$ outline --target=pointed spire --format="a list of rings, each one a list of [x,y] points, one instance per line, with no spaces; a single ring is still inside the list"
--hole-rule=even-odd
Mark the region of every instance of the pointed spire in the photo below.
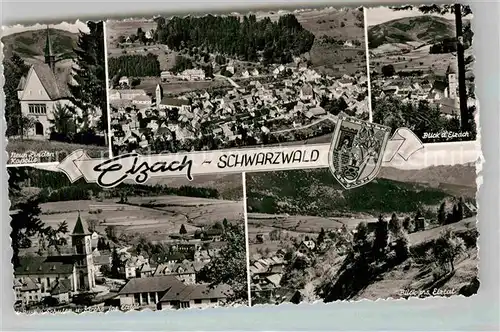
[[[78,212],[78,215],[76,223],[72,233],[72,235],[84,235],[89,234],[86,230],[81,219],[80,212]]]
[[[46,43],[45,46],[45,63],[49,65],[54,72],[55,60],[55,56],[53,52],[52,43],[51,43],[49,26],[47,25]]]
[[[46,43],[45,48],[45,55],[46,57],[51,56],[53,56],[52,43],[51,44],[50,33],[49,26],[47,25]]]

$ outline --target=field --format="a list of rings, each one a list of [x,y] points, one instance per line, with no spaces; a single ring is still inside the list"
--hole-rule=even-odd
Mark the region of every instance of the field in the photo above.
[[[159,239],[165,239],[168,234],[178,234],[180,228],[183,224],[188,232],[193,231],[204,225],[211,225],[217,222],[222,222],[225,217],[230,222],[241,222],[243,218],[243,202],[175,196],[159,196],[157,197],[128,197],[128,204],[117,204],[118,199],[98,201],[94,200],[57,202],[41,204],[42,212],[41,218],[47,225],[56,226],[59,222],[66,221],[71,231],[73,228],[79,212],[83,220],[98,220],[97,232],[104,233],[104,229],[108,226],[115,226],[117,233],[125,233],[131,235],[140,235],[152,240]],[[149,207],[140,206],[145,204]]]
[[[370,63],[371,69],[380,72],[382,67],[389,64],[393,65],[396,71],[415,70],[413,71],[420,70],[428,72],[444,73],[450,64],[456,60],[455,56],[451,53],[443,54],[429,54],[430,45],[426,45],[426,46],[413,50],[408,53],[400,55],[385,55],[370,51],[374,55],[370,57]]]
[[[295,13],[298,20],[304,28],[312,32],[316,36],[313,46],[310,51],[310,58],[314,68],[331,75],[348,74],[353,74],[357,71],[366,72],[366,60],[363,21],[363,13],[355,9],[339,10],[337,9],[327,8],[320,10],[312,10],[302,11]],[[320,41],[323,36],[327,36],[338,40],[359,42],[362,45],[358,47],[352,47],[329,44],[325,44]],[[353,61],[346,61],[349,57]]]
[[[108,57],[119,57],[125,55],[146,55],[149,53],[156,55],[158,59],[160,66],[160,70],[164,71],[169,70],[175,65],[176,52],[169,50],[167,46],[163,45],[147,45],[149,46],[135,44],[131,44],[123,48],[116,47],[116,45],[111,44],[111,46],[108,42]]]
[[[318,10],[301,10],[293,13],[304,28],[312,32],[316,38],[309,55],[314,67],[318,70],[333,75],[337,75],[346,73],[352,74],[360,70],[366,70],[366,66],[364,42],[363,13],[356,9],[345,9],[341,10],[329,8]],[[118,47],[118,36],[129,36],[136,33],[139,26],[144,31],[156,28],[156,23],[150,20],[124,21],[113,21],[107,23],[108,47],[108,56],[115,57],[127,54],[144,54],[151,53],[157,55],[162,71],[171,69],[175,63],[176,52],[170,50],[164,45],[145,46],[135,44],[122,47]],[[359,42],[360,46],[356,47],[342,46],[330,44],[323,44],[320,39],[324,36],[334,38],[338,40]],[[255,14],[259,20],[269,16],[275,22],[282,13],[270,12],[260,12]],[[352,61],[345,61],[350,57]],[[249,69],[251,66],[245,65]]]
[[[263,214],[261,213],[248,213],[248,231],[250,244],[250,254],[252,255],[261,250],[269,249],[270,253],[275,252],[283,246],[281,241],[273,241],[269,239],[269,233],[274,230],[280,230],[284,241],[294,238],[301,238],[305,236],[317,237],[322,227],[326,230],[338,229],[345,225],[350,229],[355,228],[359,222],[372,222],[376,220],[375,218],[367,215],[354,218],[341,217],[331,218],[318,217],[314,216],[292,215]],[[264,243],[255,243],[255,239],[258,233],[264,236]]]
[[[209,81],[173,81],[166,83],[161,83],[163,90],[166,95],[173,95],[195,90],[202,90],[212,88],[216,88],[225,87],[230,85],[227,80],[221,79],[216,79]],[[160,80],[157,78],[141,78],[141,83],[135,88],[140,89],[144,89],[146,93],[150,93],[154,94],[156,87]]]
[[[160,64],[160,70],[165,71],[170,69],[175,65],[176,52],[169,50],[167,46],[163,45],[144,45],[134,44],[128,45],[124,48],[118,47],[118,37],[125,36],[125,37],[136,34],[139,27],[145,32],[152,29],[156,29],[156,23],[151,20],[126,20],[124,21],[116,21],[108,22],[106,26],[107,34],[107,51],[109,57],[118,57],[124,55],[145,55],[150,53],[158,56],[158,60]]]
[[[124,20],[120,21],[110,21],[106,22],[106,32],[108,40],[108,44],[111,43],[115,43],[115,40],[120,36],[129,36],[137,33],[138,28],[142,28],[143,31],[147,31],[153,29],[155,29],[157,24],[152,20]]]
[[[108,157],[109,153],[109,148],[104,146],[98,146],[77,144],[54,141],[21,139],[9,139],[6,149],[9,155],[9,161],[6,163],[20,163],[10,159],[12,153],[16,153],[21,154],[29,152],[49,152],[41,160],[35,162],[58,162],[63,160],[68,155],[74,151],[80,149],[84,149],[90,157],[98,158],[101,157]]]
[[[416,245],[433,239],[438,237],[442,231],[448,227],[451,227],[454,231],[458,232],[470,229],[476,228],[477,217],[473,217],[464,219],[459,222],[449,225],[445,226],[441,226],[410,234],[411,245]]]

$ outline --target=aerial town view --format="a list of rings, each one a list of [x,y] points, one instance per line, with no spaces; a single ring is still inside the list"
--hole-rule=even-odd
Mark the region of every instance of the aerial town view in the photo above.
[[[473,35],[471,28],[472,13],[469,6],[453,5],[421,5],[423,6],[385,7],[366,8],[369,47],[371,92],[372,99],[373,121],[387,125],[393,128],[407,127],[413,130],[423,143],[472,140],[476,140],[476,127],[475,116],[476,104],[474,76]]]
[[[462,295],[469,296],[476,293],[479,286],[476,216],[476,179],[475,164],[463,164],[434,166],[408,170],[389,167],[382,168],[378,178],[362,187],[344,190],[327,169],[248,173],[246,182],[252,305],[309,302],[326,302],[350,300]]]
[[[72,185],[64,174],[53,170],[19,167],[9,169],[9,195],[11,202],[11,234],[13,253],[15,308],[17,312],[137,310],[148,308],[154,310],[246,305],[248,301],[247,280],[247,269],[241,175],[221,176],[217,179],[197,178],[193,184],[187,181],[163,179],[146,185],[124,184],[109,190],[80,181]]]
[[[41,25],[4,27],[2,33],[4,74],[5,112],[7,127],[6,135],[8,139],[7,150],[9,155],[8,164],[33,164],[43,162],[59,162],[74,150],[84,147],[92,157],[105,157],[109,154],[108,135],[108,118],[106,97],[105,52],[103,22],[86,22],[77,21],[73,23],[64,23],[45,26]]]
[[[107,21],[107,31],[112,141],[113,154],[134,151],[144,154],[166,152],[210,150],[262,144],[275,144],[293,142],[329,142],[337,115],[341,112],[363,119],[369,119],[366,52],[364,33],[364,17],[362,8],[337,9],[323,9],[251,13],[214,16],[158,17],[148,20]]]

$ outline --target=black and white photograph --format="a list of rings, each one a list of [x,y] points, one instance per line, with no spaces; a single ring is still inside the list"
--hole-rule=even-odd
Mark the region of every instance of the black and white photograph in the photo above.
[[[72,151],[82,148],[94,157],[108,157],[109,150],[104,30],[104,22],[86,22],[77,21],[73,23],[64,22],[59,24],[3,27],[2,31],[5,105],[8,164],[22,165],[62,161]]]
[[[382,166],[377,178],[359,188],[344,189],[327,169],[295,170],[270,172],[246,173],[246,180],[252,305],[285,303],[349,301],[461,295],[468,296],[477,293],[479,285],[478,274],[477,221],[475,150],[470,150],[468,162],[424,166],[414,163],[410,166]],[[436,149],[425,156],[422,151],[415,154],[416,161],[435,159],[430,155],[441,156],[450,152]],[[456,151],[462,151],[462,147],[455,147]]]
[[[112,145],[114,155],[132,151],[147,154],[168,152],[212,150],[264,144],[297,143],[321,143],[330,141],[337,115],[341,112],[366,120],[370,118],[368,94],[367,67],[363,8],[327,8],[276,11],[178,17],[159,16],[149,20],[106,21],[109,66]]]
[[[411,128],[424,143],[458,141],[472,141],[476,139],[476,124],[475,115],[477,106],[475,92],[473,41],[474,34],[471,28],[473,16],[471,9],[468,5],[429,5],[416,6],[380,7],[367,8],[365,12],[367,24],[373,121],[393,128],[404,127]]]
[[[73,312],[153,309],[151,310],[240,306],[248,304],[247,263],[242,182],[240,174],[205,177],[201,176],[192,182],[181,178],[152,180],[142,185],[124,183],[110,190],[81,180],[71,184],[65,174],[54,171],[49,165],[37,168],[25,167],[9,168],[9,191],[14,275],[15,311],[26,313],[55,312]]]

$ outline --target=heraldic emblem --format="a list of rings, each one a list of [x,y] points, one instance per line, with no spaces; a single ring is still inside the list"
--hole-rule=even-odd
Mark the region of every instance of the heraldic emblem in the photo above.
[[[329,153],[329,166],[331,171],[336,179],[344,188],[349,189],[361,186],[369,182],[375,178],[379,171],[382,163],[384,152],[388,142],[391,129],[389,127],[360,120],[341,113],[339,114]]]

